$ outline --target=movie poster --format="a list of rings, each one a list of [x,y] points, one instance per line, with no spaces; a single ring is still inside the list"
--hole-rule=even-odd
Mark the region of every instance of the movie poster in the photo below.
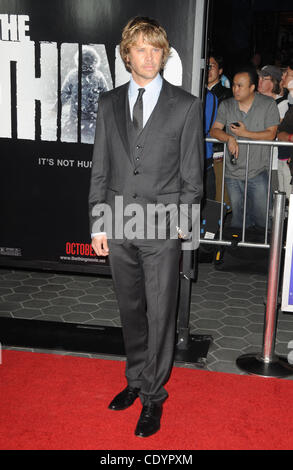
[[[195,10],[196,2],[192,0],[147,0],[51,0],[47,2],[32,0],[0,0],[0,196],[1,200],[0,265],[88,272],[109,273],[108,259],[97,257],[91,247],[88,216],[88,195],[96,117],[101,94],[128,81],[130,77],[120,58],[118,46],[122,29],[130,17],[138,15],[155,17],[166,29],[173,48],[163,76],[172,83],[190,91],[191,85]]]

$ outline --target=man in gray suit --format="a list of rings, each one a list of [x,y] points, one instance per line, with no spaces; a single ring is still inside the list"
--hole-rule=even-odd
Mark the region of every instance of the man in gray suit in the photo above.
[[[176,207],[183,205],[189,209],[200,202],[202,191],[203,148],[202,105],[199,99],[165,81],[160,74],[170,54],[170,47],[165,30],[154,20],[143,17],[135,17],[123,29],[120,53],[127,69],[131,74],[130,82],[102,95],[99,102],[89,200],[93,249],[100,256],[109,256],[114,286],[119,306],[127,361],[126,366],[127,387],[114,398],[108,407],[113,410],[128,409],[139,395],[143,405],[141,414],[135,430],[136,435],[142,437],[150,436],[159,430],[163,403],[168,395],[164,387],[169,377],[173,361],[181,240],[185,235],[180,227],[176,236],[155,237],[147,235],[150,231],[145,222],[138,228],[134,237],[129,227],[129,217],[134,209],[141,216],[136,225],[144,218],[151,204]],[[166,223],[170,229],[172,214]],[[157,217],[152,221],[158,229]],[[106,217],[109,207],[111,215]]]

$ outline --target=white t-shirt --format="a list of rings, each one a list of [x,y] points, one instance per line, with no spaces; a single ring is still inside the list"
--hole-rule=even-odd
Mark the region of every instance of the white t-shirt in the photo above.
[[[289,106],[288,105],[288,99],[286,99],[282,101],[278,104],[279,115],[280,113],[280,119],[282,120],[284,117],[287,111]],[[277,100],[277,99],[281,98],[281,95],[277,95],[275,99]]]

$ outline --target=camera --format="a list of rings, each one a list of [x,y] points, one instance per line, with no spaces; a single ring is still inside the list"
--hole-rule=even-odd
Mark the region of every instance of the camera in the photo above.
[[[236,165],[237,161],[235,156],[231,154],[230,157],[230,161],[232,165]]]
[[[237,164],[237,160],[235,156],[236,155],[234,155],[230,153],[229,154],[230,158],[230,162],[232,165],[236,165]]]

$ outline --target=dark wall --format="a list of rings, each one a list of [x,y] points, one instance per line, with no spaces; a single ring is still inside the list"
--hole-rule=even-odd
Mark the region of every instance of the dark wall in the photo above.
[[[278,47],[278,40],[280,29],[280,13],[284,11],[293,11],[293,4],[291,0],[212,0],[211,10],[210,31],[210,45],[220,54],[224,56],[225,62],[225,73],[231,76],[240,64],[249,62],[252,57],[256,52],[260,52],[262,57],[262,65],[273,63],[277,58],[279,54]]]

